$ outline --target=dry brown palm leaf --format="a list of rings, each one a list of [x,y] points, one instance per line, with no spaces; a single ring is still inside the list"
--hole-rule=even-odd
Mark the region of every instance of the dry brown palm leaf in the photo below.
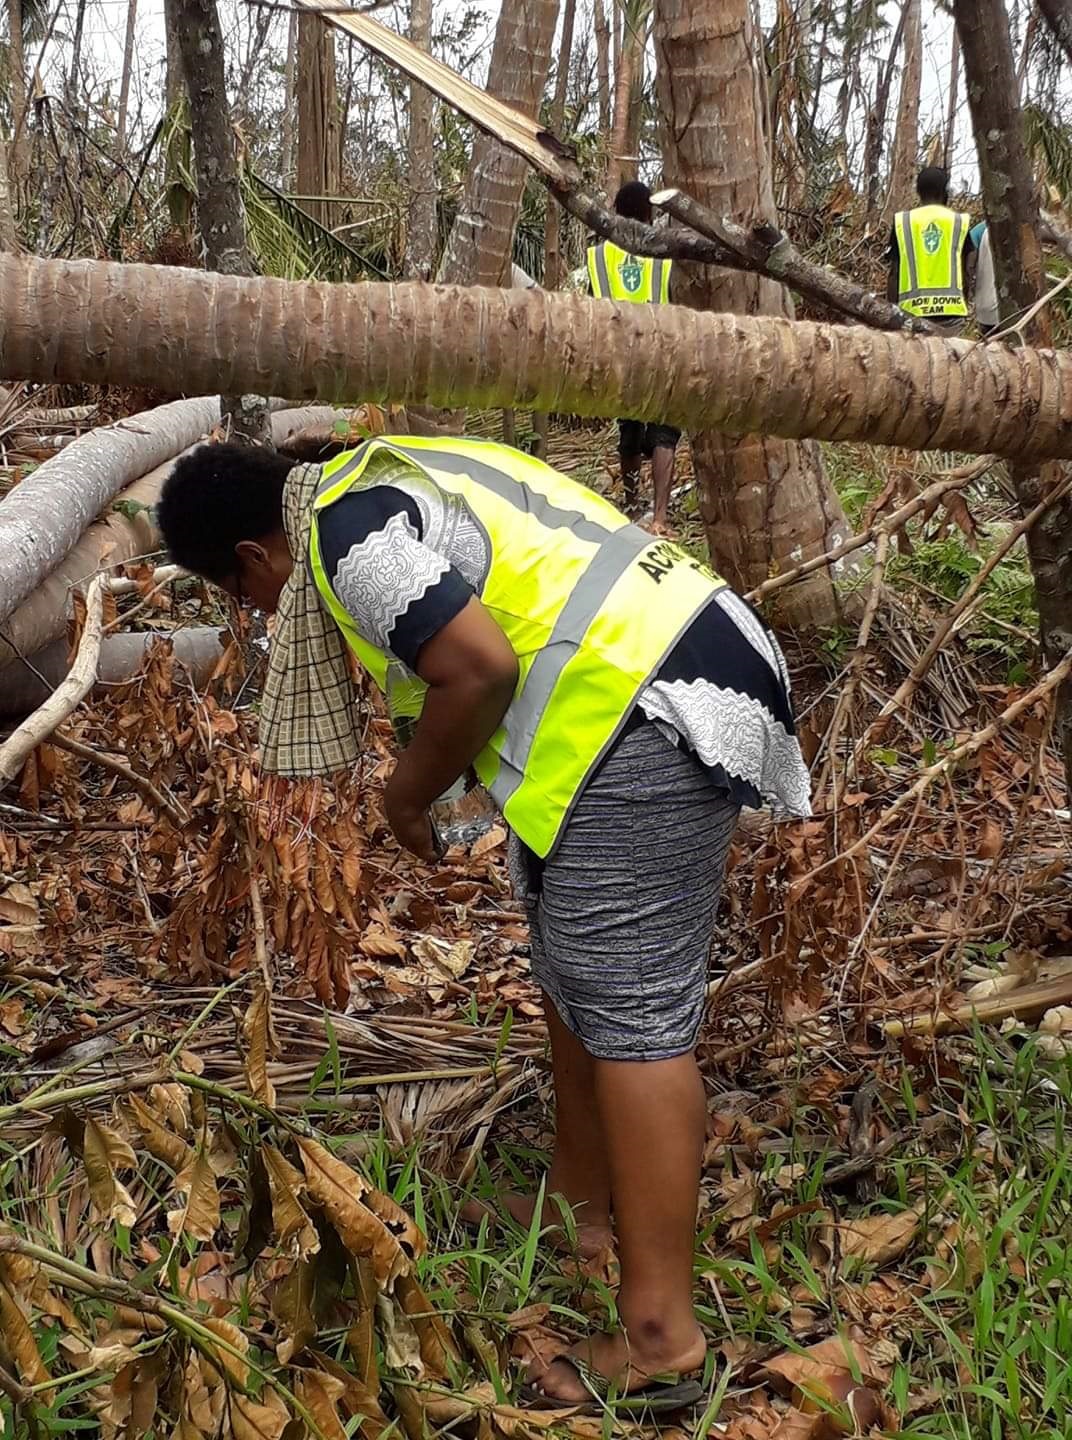
[[[129,1228],[136,1224],[137,1212],[130,1194],[117,1178],[116,1169],[135,1169],[137,1165],[136,1157],[128,1142],[110,1126],[87,1115],[83,1137],[83,1159],[92,1201],[98,1216],[106,1222],[116,1222]]]
[[[191,1160],[176,1177],[175,1189],[187,1196],[185,1204],[167,1214],[168,1229],[173,1236],[184,1235],[205,1242],[211,1241],[220,1224],[220,1203],[215,1174],[208,1154],[204,1146],[200,1146]]]
[[[297,1141],[306,1175],[309,1195],[322,1207],[346,1247],[355,1256],[371,1259],[377,1286],[390,1288],[399,1274],[410,1271],[415,1249],[405,1250],[402,1242],[418,1234],[407,1216],[392,1202],[372,1191],[358,1173],[317,1142],[299,1136]],[[390,1218],[386,1221],[372,1208],[374,1195],[377,1204]]]

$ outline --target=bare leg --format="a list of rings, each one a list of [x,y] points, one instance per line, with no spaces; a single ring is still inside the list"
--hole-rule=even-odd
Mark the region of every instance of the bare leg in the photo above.
[[[646,1377],[663,1372],[687,1373],[704,1363],[705,1342],[693,1310],[692,1269],[705,1117],[705,1093],[693,1053],[667,1060],[651,1062],[594,1061],[595,1089],[606,1138],[621,1269],[618,1303],[623,1332],[595,1336],[574,1348],[592,1367],[624,1388],[642,1388]],[[557,1361],[538,1377],[541,1390],[562,1401],[581,1401],[591,1396],[572,1366]]]
[[[652,528],[658,533],[666,533],[669,529],[669,521],[668,510],[673,482],[675,462],[675,451],[672,446],[658,445],[654,447],[652,459],[652,471],[654,498]]]
[[[594,1071],[597,1062],[585,1051],[580,1041],[562,1021],[548,995],[542,996],[551,1043],[555,1101],[555,1146],[545,1188],[544,1224],[555,1227],[561,1223],[561,1212],[552,1197],[561,1195],[576,1215],[578,1249],[582,1255],[595,1255],[613,1243],[610,1215],[610,1169],[603,1137]],[[531,1223],[535,1197],[508,1191],[500,1196],[500,1203],[522,1225]],[[478,1201],[464,1207],[463,1218],[477,1221],[486,1210]]]

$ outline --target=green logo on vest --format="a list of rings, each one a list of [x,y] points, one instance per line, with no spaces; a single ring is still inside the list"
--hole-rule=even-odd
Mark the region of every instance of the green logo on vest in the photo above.
[[[628,293],[633,294],[640,290],[643,280],[643,268],[634,256],[628,256],[625,262],[619,266],[619,274],[624,288]]]
[[[936,254],[942,244],[942,232],[935,222],[931,221],[924,230],[922,236],[923,244],[927,254],[932,255]]]

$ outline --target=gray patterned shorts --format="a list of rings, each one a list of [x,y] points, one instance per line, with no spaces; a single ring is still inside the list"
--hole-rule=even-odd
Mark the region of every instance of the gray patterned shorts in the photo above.
[[[653,723],[647,722],[625,732],[586,787],[551,858],[542,866],[525,850],[527,872],[520,882],[531,925],[532,974],[569,1028],[596,1058],[626,1061],[653,1061],[677,1056],[693,1049],[703,1017],[708,966],[726,858],[740,806],[714,785],[691,754],[676,747]]]

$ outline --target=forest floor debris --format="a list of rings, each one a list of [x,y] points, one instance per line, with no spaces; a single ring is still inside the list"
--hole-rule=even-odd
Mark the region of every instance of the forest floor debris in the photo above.
[[[590,1438],[644,1427],[625,1412],[594,1419],[517,1409],[519,1371],[614,1317],[614,1256],[575,1261],[542,1244],[537,1226],[470,1233],[457,1220],[465,1197],[539,1186],[548,1141],[544,1028],[525,964],[526,930],[506,882],[501,828],[431,870],[399,854],[379,812],[378,787],[390,762],[385,724],[372,715],[365,772],[351,796],[310,791],[299,823],[271,840],[255,798],[255,719],[243,636],[232,635],[207,693],[195,693],[162,645],[139,678],[82,707],[32,759],[0,813],[0,1397],[13,1435],[60,1433],[292,1436],[567,1433]],[[675,1421],[668,1434],[809,1440],[851,1434],[1067,1436],[1072,1419],[1067,1363],[1072,1299],[1064,1258],[1070,1189],[1063,985],[1071,948],[1068,826],[1043,704],[993,733],[851,853],[931,766],[1027,694],[1038,677],[1011,608],[994,611],[994,578],[916,689],[907,723],[864,745],[870,724],[923,652],[936,615],[978,574],[975,530],[1004,514],[997,484],[959,511],[914,518],[902,585],[890,568],[852,704],[833,731],[834,701],[853,664],[853,630],[831,635],[823,655],[790,652],[805,742],[821,776],[816,818],[785,833],[751,820],[735,843],[703,1052],[710,1110],[696,1267],[698,1308],[712,1340],[704,1413]],[[148,566],[120,606],[141,605],[136,624],[196,625],[219,614],[196,581],[154,594]],[[1054,1008],[985,1027],[966,1014],[964,1036],[929,1034],[960,1001],[1013,1007],[1039,985],[1056,984]],[[604,484],[610,431],[556,433],[556,462]],[[863,450],[854,480],[875,512],[926,485],[925,460],[899,485]],[[952,726],[943,655],[962,697]],[[688,544],[700,541],[687,495],[680,515]]]

